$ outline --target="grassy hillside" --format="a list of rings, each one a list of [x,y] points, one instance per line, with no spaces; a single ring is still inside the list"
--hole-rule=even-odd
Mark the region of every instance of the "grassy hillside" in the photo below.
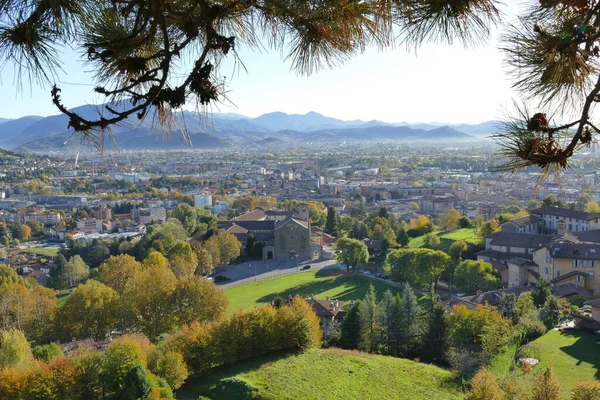
[[[473,229],[469,228],[465,228],[449,232],[434,232],[439,236],[440,240],[440,244],[435,250],[441,250],[447,252],[450,247],[452,243],[458,240],[463,240],[470,244],[478,244],[480,238],[476,234]],[[423,247],[424,245],[425,236],[419,236],[421,237],[414,238],[410,240],[407,247],[412,248],[416,248]]]
[[[542,368],[551,367],[554,373],[561,383],[563,390],[563,395],[567,398],[571,387],[579,380],[596,380],[600,378],[600,345],[595,344],[598,339],[596,335],[577,330],[566,330],[560,331],[552,330],[528,345],[532,350],[534,357],[539,354],[540,364],[534,368]]]
[[[440,368],[407,360],[336,349],[314,349],[302,354],[264,358],[238,364],[198,380],[189,382],[177,392],[177,399],[194,400],[202,395],[214,400],[227,399],[271,399],[275,400],[286,399],[379,399],[443,400],[462,399],[464,395],[454,381],[451,373]]]
[[[251,307],[271,302],[277,295],[285,299],[290,295],[312,295],[320,299],[328,297],[344,301],[359,300],[363,298],[372,283],[380,298],[388,288],[394,294],[400,291],[400,287],[383,282],[375,280],[356,274],[349,274],[336,269],[317,271],[311,271],[245,284],[225,290],[225,294],[229,301],[229,312],[231,313],[237,310]]]

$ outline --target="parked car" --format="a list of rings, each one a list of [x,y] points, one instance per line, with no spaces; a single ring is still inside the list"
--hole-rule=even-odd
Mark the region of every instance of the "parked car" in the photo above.
[[[302,270],[307,270],[311,268],[311,265],[306,265],[302,267]]]

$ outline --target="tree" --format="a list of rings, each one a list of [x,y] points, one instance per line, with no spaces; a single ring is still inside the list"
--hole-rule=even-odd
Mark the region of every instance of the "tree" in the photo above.
[[[488,262],[481,260],[476,261],[470,260],[466,260],[459,263],[455,272],[455,282],[458,289],[467,294],[475,294],[478,290],[487,291],[499,288],[501,284],[497,271]]]
[[[69,340],[74,337],[81,339],[91,337],[97,340],[105,338],[107,334],[114,330],[118,322],[118,307],[119,295],[115,290],[95,280],[89,280],[87,283],[79,286],[71,293],[66,302],[59,310],[57,316],[57,323],[59,334],[63,340]]]
[[[9,238],[5,235],[4,235],[0,237],[0,244],[1,244],[6,247],[8,247],[10,246],[10,242]]]
[[[520,317],[526,314],[531,310],[535,310],[535,306],[531,292],[524,292],[519,295],[516,305],[517,313]]]
[[[345,349],[358,349],[360,341],[361,325],[359,314],[359,308],[360,302],[356,302],[351,306],[342,322],[341,331],[340,346]]]
[[[397,238],[397,242],[401,247],[405,247],[407,246],[409,242],[409,238],[405,230],[401,228],[398,232]]]
[[[367,225],[362,221],[358,220],[354,220],[354,221],[351,232],[350,231],[349,237],[355,239],[362,240],[368,237],[369,234]]]
[[[465,241],[459,240],[452,243],[452,244],[448,250],[448,254],[451,259],[451,263],[448,264],[445,274],[449,284],[449,293],[452,294],[452,287],[455,271],[458,264],[462,259],[463,253],[467,251],[468,245]]]
[[[429,233],[425,235],[424,246],[425,247],[431,249],[435,249],[439,246],[441,242],[439,236],[435,233]]]
[[[335,260],[342,264],[346,265],[348,272],[351,268],[355,270],[357,264],[361,262],[365,263],[368,262],[369,255],[367,246],[363,243],[355,239],[347,238],[339,238],[334,245],[334,256]]]
[[[396,239],[396,235],[392,228],[388,228],[388,229],[384,236],[382,241],[381,252],[381,259],[385,259],[389,250],[397,246]]]
[[[182,355],[181,353],[172,351],[157,351],[154,355],[150,368],[152,372],[159,376],[164,378],[173,390],[179,389],[188,377],[188,370]]]
[[[547,300],[544,306],[552,323],[554,327],[560,320],[562,316],[562,308],[561,304],[560,299],[553,295],[550,295]]]
[[[499,304],[498,308],[506,317],[510,319],[515,323],[516,323],[518,319],[517,304],[517,296],[513,293],[502,293]]]
[[[198,265],[196,269],[195,274],[200,275],[209,275],[214,269],[214,267],[211,255],[203,245],[198,244],[193,247],[196,257],[198,261]]]
[[[467,395],[465,400],[502,400],[503,398],[500,391],[500,386],[496,377],[486,368],[482,368],[473,378],[471,382],[471,389]]]
[[[557,400],[561,399],[561,386],[557,378],[552,374],[552,370],[548,367],[542,372],[538,373],[532,386],[533,388],[532,392],[529,398],[532,400]]]
[[[23,230],[23,225],[19,223],[16,223],[12,225],[11,232],[13,239],[22,240],[23,240],[24,231]]]
[[[128,255],[118,255],[116,256],[112,256],[100,266],[100,281],[112,288],[120,295],[124,293],[126,285],[141,271],[141,264],[132,257]]]
[[[499,222],[495,219],[490,219],[490,220],[482,224],[477,233],[481,238],[485,238],[496,232],[500,230],[500,226]]]
[[[194,321],[207,322],[219,321],[224,317],[227,310],[228,301],[222,290],[209,280],[198,276],[190,276],[177,282],[177,286],[172,295],[172,312],[181,324],[188,324]]]
[[[36,237],[45,235],[44,234],[44,225],[38,221],[34,220],[29,220],[26,225],[30,228],[30,232],[31,236]]]
[[[571,389],[571,395],[570,400],[600,400],[600,382],[596,381],[587,381],[583,380],[575,383],[575,384]]]
[[[6,330],[0,331],[0,370],[7,367],[16,367],[30,362],[33,358],[30,345],[27,341],[23,332],[16,329]]]
[[[462,216],[459,220],[459,227],[464,229],[465,228],[471,228],[472,226],[472,221],[466,216]]]
[[[390,252],[384,265],[394,279],[401,282],[407,282],[414,286],[432,285],[436,285],[442,273],[446,270],[446,266],[450,261],[449,255],[441,251],[421,248],[415,249],[401,249]]]
[[[430,307],[426,316],[426,323],[422,337],[423,360],[439,363],[445,361],[448,344],[447,345],[448,331],[448,325],[445,316],[445,308],[438,303],[432,301],[432,307]]]
[[[324,232],[335,237],[339,237],[340,235],[339,217],[333,206],[328,207],[327,216]]]
[[[41,360],[47,362],[55,358],[62,357],[63,353],[60,347],[57,343],[53,342],[47,345],[43,345],[35,346],[32,350],[32,354],[36,360]]]
[[[440,227],[444,230],[449,231],[455,230],[459,228],[459,223],[461,216],[459,212],[455,209],[451,209],[449,210],[445,210],[440,219],[439,223]]]
[[[171,268],[177,277],[181,279],[192,276],[196,271],[198,264],[198,260],[189,243],[181,241],[171,247],[168,254],[168,258]]]
[[[389,221],[386,219],[378,216],[371,219],[368,224],[368,234],[370,239],[378,240],[382,240],[384,235],[389,229]]]
[[[415,294],[409,284],[404,284],[398,301],[399,309],[398,339],[400,354],[406,357],[413,355],[418,346],[419,342],[420,329],[419,326],[419,316],[420,312]]]
[[[153,252],[142,263],[143,267],[141,272],[133,279],[127,287],[123,296],[123,301],[131,306],[135,327],[150,337],[154,337],[162,333],[172,331],[177,321],[176,315],[172,312],[173,306],[172,296],[177,286],[177,278],[165,262],[147,263],[148,258],[155,254],[160,254]]]
[[[360,334],[359,349],[369,352],[372,352],[379,347],[380,341],[379,330],[377,326],[378,319],[378,307],[376,293],[373,285],[371,285],[364,299],[359,303],[358,313],[360,324]]]
[[[31,228],[27,225],[21,225],[22,235],[21,239],[26,241],[30,239],[31,235]]]
[[[72,287],[76,285],[89,277],[89,268],[87,265],[79,255],[74,255],[76,256],[71,257],[62,272],[62,280],[66,283],[68,287]]]
[[[179,204],[173,209],[171,214],[173,218],[179,220],[188,235],[191,236],[197,228],[197,223],[198,215],[197,210],[193,207],[187,204],[183,203],[184,204]]]
[[[210,240],[205,241],[203,245],[204,248],[208,253],[211,259],[213,266],[213,270],[215,265],[216,266],[217,266],[222,264],[221,259],[220,248],[219,244],[217,240],[212,240],[208,239]]]
[[[219,259],[221,264],[227,265],[240,256],[241,244],[235,235],[220,229],[216,234],[210,237],[204,244],[214,260]],[[209,246],[218,247],[218,256],[212,253],[214,250]],[[212,242],[216,244],[208,245]]]
[[[537,285],[536,284],[531,292],[532,299],[535,307],[539,309],[545,306],[546,303],[552,294],[551,292],[550,285],[541,277]]]

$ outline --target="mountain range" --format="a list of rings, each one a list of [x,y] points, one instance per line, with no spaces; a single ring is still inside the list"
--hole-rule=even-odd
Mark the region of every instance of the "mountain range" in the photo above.
[[[152,109],[142,122],[133,116],[111,129],[112,138],[104,144],[116,143],[119,148],[125,150],[160,150],[202,148],[216,148],[237,145],[265,146],[288,143],[381,141],[472,140],[477,137],[488,136],[496,131],[498,121],[490,121],[479,124],[446,125],[437,123],[387,123],[379,121],[342,120],[311,112],[302,115],[273,112],[253,118],[231,113],[216,113],[205,115],[202,119],[196,114],[186,111],[174,115],[171,131],[164,136],[160,129],[155,128]],[[67,128],[69,118],[65,115],[61,114],[46,117],[28,116],[17,119],[0,119],[0,147],[28,151],[48,151],[69,148],[76,149],[80,144],[79,137]],[[71,109],[85,118],[96,118],[99,112],[106,114],[104,105],[93,106],[85,105]],[[192,145],[183,139],[182,131],[188,132]],[[124,108],[124,103],[110,103],[111,108]]]

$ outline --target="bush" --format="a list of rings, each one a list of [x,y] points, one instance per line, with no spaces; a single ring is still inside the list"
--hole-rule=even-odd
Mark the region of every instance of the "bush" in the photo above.
[[[535,339],[543,335],[547,332],[547,328],[545,324],[539,319],[538,314],[535,310],[529,310],[521,317],[517,326],[517,330],[522,334],[525,341],[530,341]]]
[[[571,400],[600,400],[600,382],[596,381],[579,381],[572,387],[571,392]]]
[[[483,368],[472,378],[472,387],[466,397],[466,400],[501,400],[500,388],[496,378],[487,368]]]
[[[62,357],[63,353],[59,345],[55,342],[45,345],[36,346],[32,349],[32,353],[34,357],[38,360],[46,361],[47,362],[55,358]]]

